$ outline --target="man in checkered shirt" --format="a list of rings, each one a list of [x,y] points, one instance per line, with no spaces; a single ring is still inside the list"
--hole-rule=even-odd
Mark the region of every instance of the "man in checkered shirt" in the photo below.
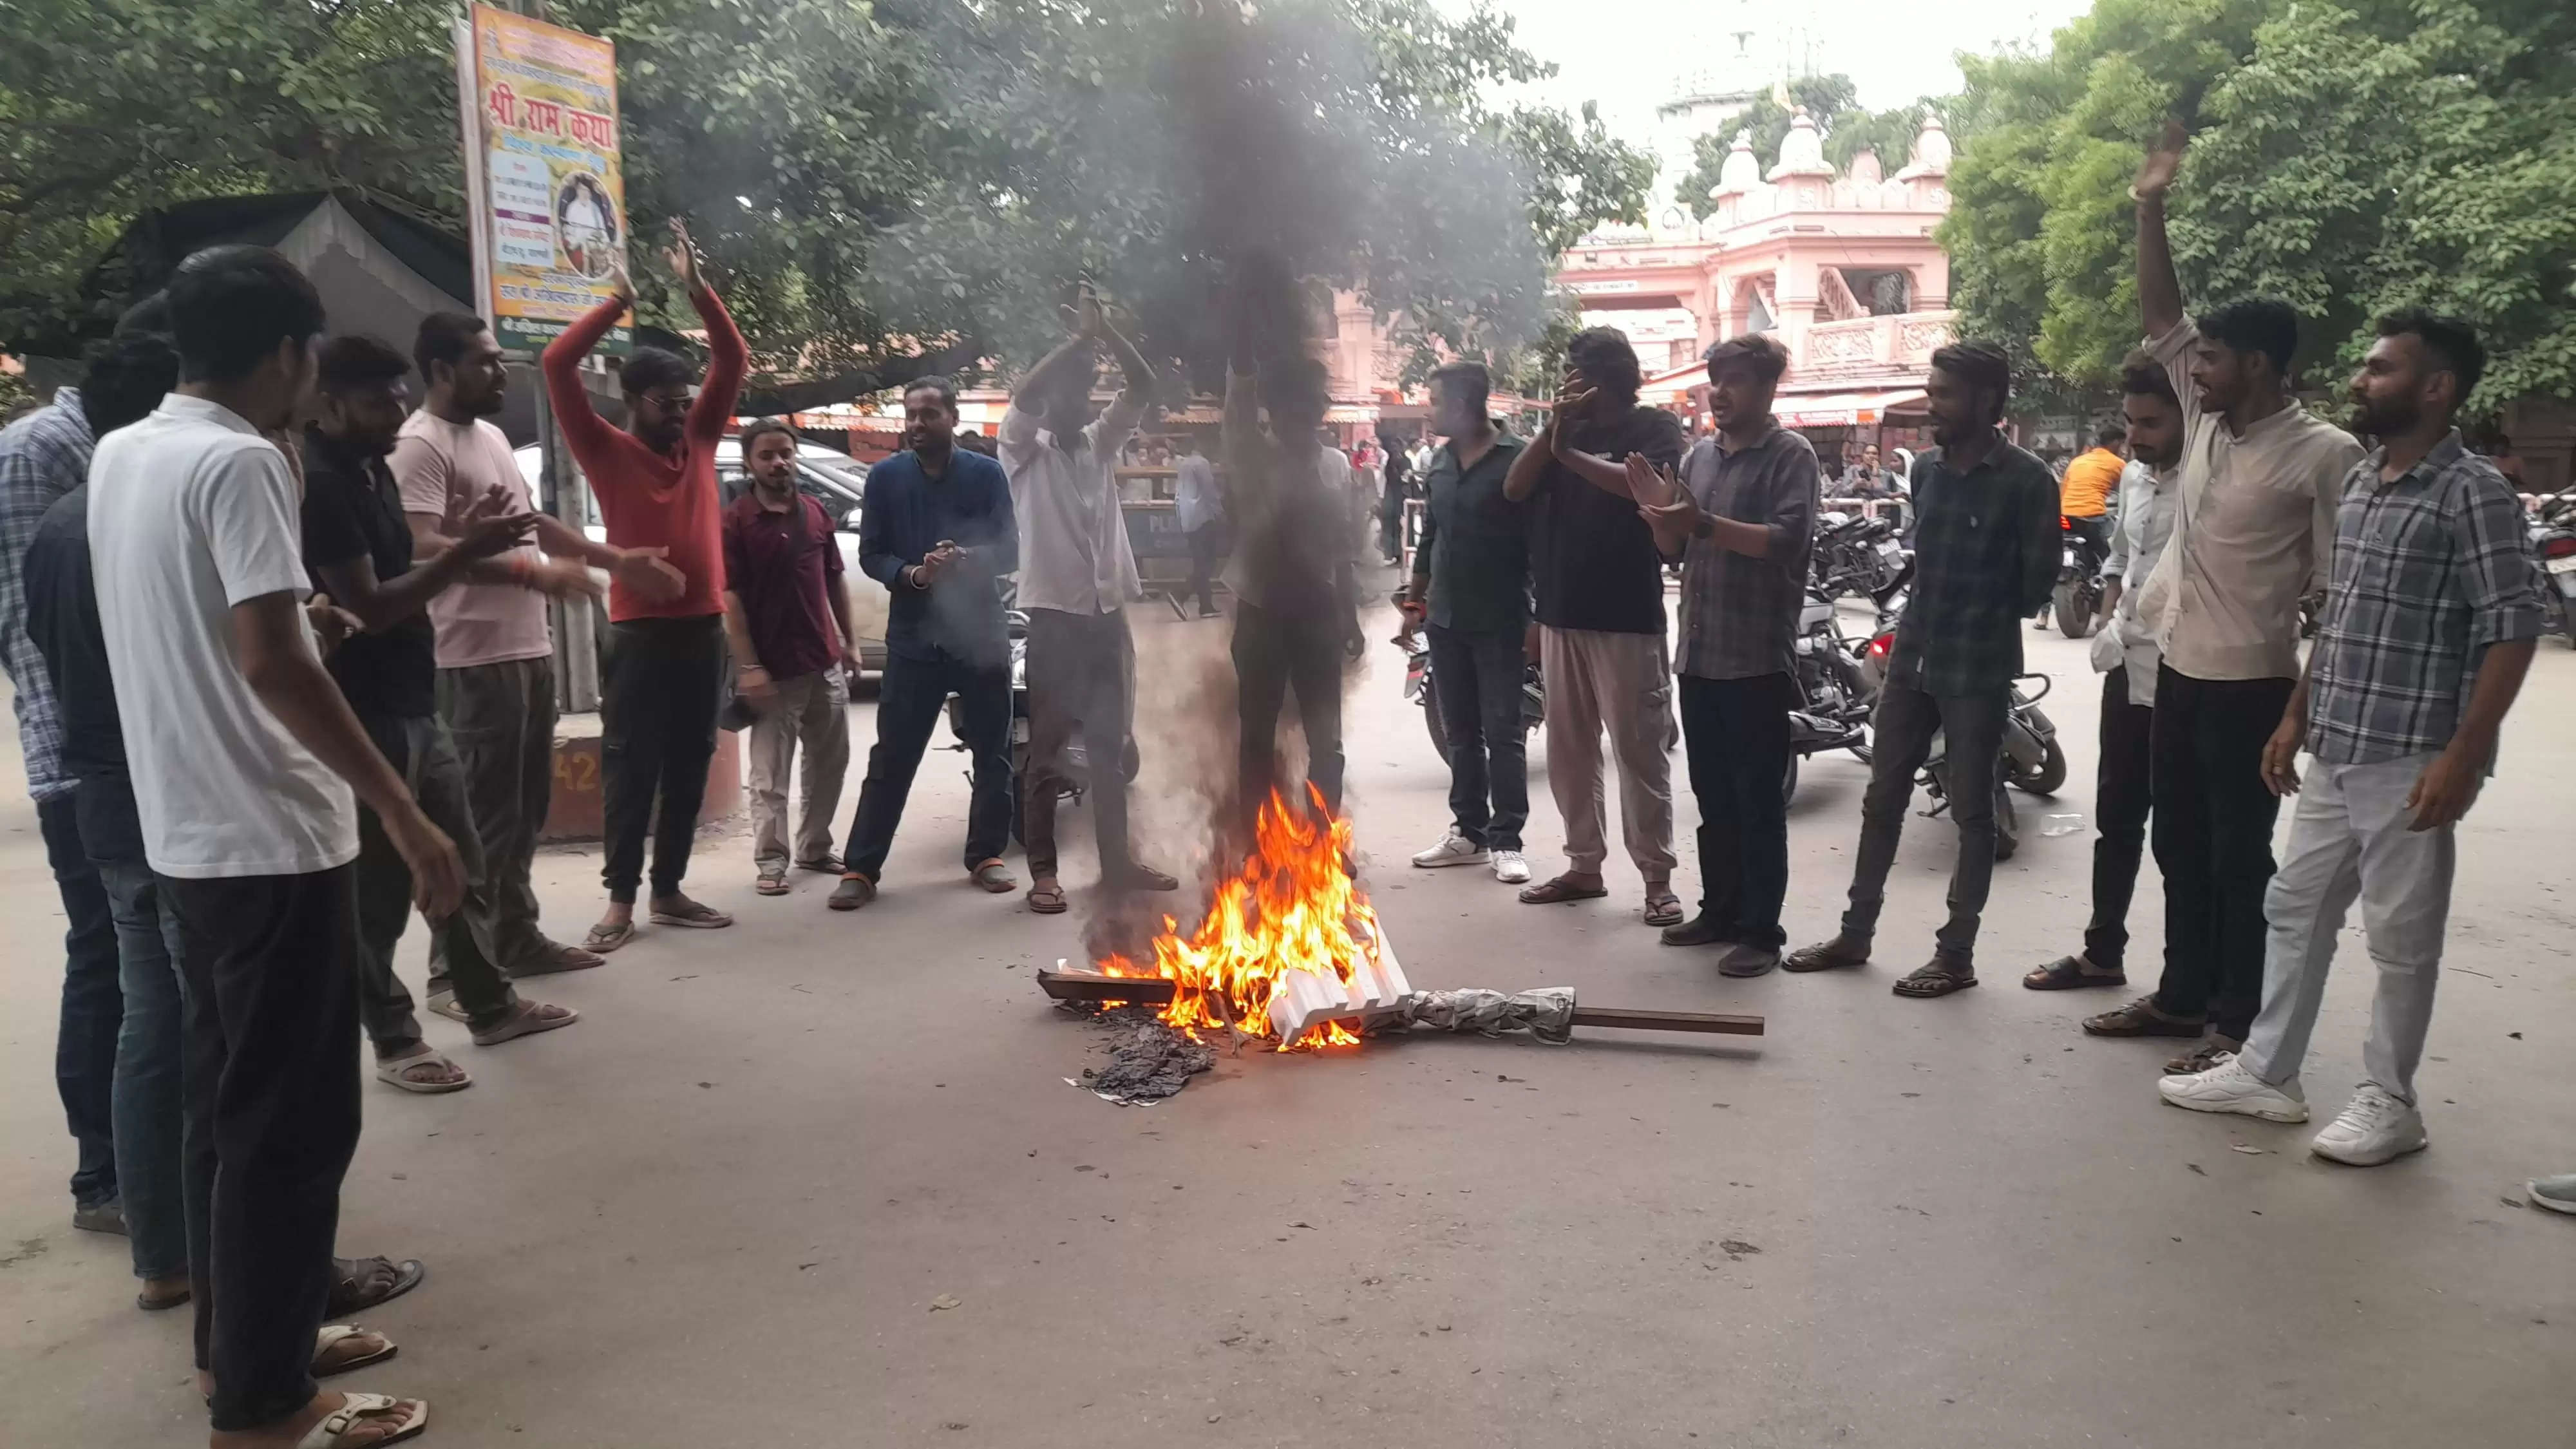
[[[27,783],[67,919],[66,964],[56,1057],[57,1086],[78,1151],[72,1182],[75,1227],[121,1233],[111,1116],[115,1046],[122,1016],[118,948],[108,895],[84,848],[75,814],[74,781],[61,762],[62,735],[50,675],[27,632],[22,559],[49,505],[84,483],[95,439],[76,388],[58,388],[51,404],[0,431],[0,659],[13,685]]]
[[[2265,895],[2268,934],[2262,1003],[2242,1052],[2198,1074],[2164,1077],[2159,1092],[2175,1106],[2295,1123],[2309,1116],[2299,1079],[2341,922],[2357,897],[2378,979],[2362,1082],[2342,1114],[2311,1142],[2316,1154],[2353,1165],[2377,1165],[2427,1145],[2414,1080],[2429,1026],[2455,865],[2454,830],[2492,769],[2500,726],[2524,679],[2542,626],[2539,589],[2517,496],[2489,460],[2466,451],[2452,419],[2482,373],[2483,351],[2469,324],[2413,310],[2387,316],[2352,386],[2361,430],[2381,441],[2347,476],[2339,505],[2329,597],[2308,667],[2263,755],[2262,776],[2276,794],[2300,793],[2287,854]],[[2303,789],[2293,759],[2304,744],[2315,760]]]

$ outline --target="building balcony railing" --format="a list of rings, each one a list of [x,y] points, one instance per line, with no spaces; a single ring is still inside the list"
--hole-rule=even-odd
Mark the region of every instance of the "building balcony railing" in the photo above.
[[[1948,309],[1858,318],[1810,325],[1795,342],[1791,370],[1801,378],[1822,380],[1887,373],[1918,375],[1928,371],[1931,354],[1954,338],[1957,312]]]

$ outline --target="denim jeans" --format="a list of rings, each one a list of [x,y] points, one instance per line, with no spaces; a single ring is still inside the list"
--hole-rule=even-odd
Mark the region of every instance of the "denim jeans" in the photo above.
[[[1793,751],[1789,713],[1801,703],[1793,676],[1784,672],[1721,681],[1682,674],[1677,683],[1689,774],[1701,818],[1696,837],[1702,878],[1701,913],[1724,933],[1723,939],[1775,950],[1786,943],[1781,918],[1788,882],[1787,806],[1782,785]]]
[[[74,792],[66,791],[36,804],[40,831],[67,918],[65,971],[57,1040],[56,1075],[58,1090],[78,1153],[70,1187],[77,1207],[93,1207],[117,1201],[119,1190],[113,1142],[113,1086],[121,1012],[117,934],[105,889],[82,844]]]
[[[979,666],[946,657],[927,659],[898,654],[890,656],[878,694],[877,731],[843,856],[846,872],[878,881],[922,758],[950,693],[956,693],[972,759],[972,786],[962,861],[969,871],[986,860],[999,858],[1009,843],[1013,782],[1009,749],[1012,730],[1012,693],[1007,665]]]
[[[182,1150],[184,1081],[184,998],[178,960],[179,928],[147,863],[138,859],[95,861],[113,913],[119,950],[123,1013],[117,1041],[113,1093],[115,1161],[136,1277],[149,1280],[185,1276],[189,1265]]]
[[[409,789],[424,816],[454,842],[463,866],[466,890],[458,910],[430,927],[433,938],[442,943],[449,985],[472,1027],[480,1030],[506,1019],[519,1004],[509,976],[496,965],[495,907],[464,770],[437,716],[359,717],[381,754]],[[372,809],[359,807],[360,854],[354,863],[359,935],[363,945],[359,995],[364,1029],[380,1055],[406,1050],[422,1039],[411,996],[395,970],[395,954],[413,911],[411,870]]]
[[[1448,749],[1452,822],[1458,833],[1481,849],[1518,851],[1523,847],[1522,831],[1529,814],[1524,716],[1525,650],[1523,631],[1467,631],[1432,625],[1428,629],[1432,676]]]
[[[1841,934],[1866,941],[1874,935],[1918,772],[1928,760],[1936,733],[1942,737],[1951,817],[1958,835],[1958,852],[1948,896],[1949,918],[1936,934],[1936,955],[1956,963],[1970,962],[1990,887],[1996,842],[1994,786],[1999,749],[2010,707],[2008,686],[1971,696],[1936,696],[1892,679],[1884,687],[1874,711],[1872,777],[1864,796],[1862,831]]]
[[[688,866],[716,738],[727,651],[720,615],[689,618],[640,618],[614,623],[603,673],[600,713],[604,830],[603,880],[612,902],[632,905],[644,880],[646,840],[652,837],[651,895],[654,900],[678,894]]]

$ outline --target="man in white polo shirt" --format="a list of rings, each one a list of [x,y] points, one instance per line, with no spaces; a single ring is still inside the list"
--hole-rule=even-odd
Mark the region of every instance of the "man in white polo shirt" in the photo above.
[[[376,812],[413,874],[416,903],[434,919],[456,910],[464,888],[458,849],[427,819],[364,731],[322,665],[308,629],[294,481],[285,458],[264,436],[292,424],[314,375],[313,342],[325,325],[319,294],[281,255],[256,247],[220,247],[188,258],[166,289],[183,381],[153,415],[104,439],[92,460],[87,518],[101,619],[147,858],[180,925],[189,1041],[185,1170],[211,1187],[206,1222],[189,1224],[198,1365],[217,1434],[263,1431],[291,1443],[318,1429],[342,1435],[362,1423],[400,1429],[426,1420],[423,1403],[318,1390],[310,1371],[330,1284],[339,1188],[359,1134],[355,795]]]
[[[1132,342],[1107,320],[1087,288],[1082,296],[1076,333],[1023,377],[999,431],[999,456],[1008,476],[1021,533],[1018,602],[1029,618],[1026,661],[1031,750],[1023,788],[1024,835],[1031,874],[1030,910],[1061,914],[1068,903],[1057,879],[1056,803],[1068,780],[1064,756],[1077,731],[1082,739],[1103,884],[1113,890],[1173,891],[1177,882],[1133,857],[1127,814],[1134,690],[1134,649],[1123,604],[1142,592],[1111,470],[1151,402],[1155,376]],[[1096,348],[1105,344],[1118,356],[1126,385],[1104,413],[1090,415]]]

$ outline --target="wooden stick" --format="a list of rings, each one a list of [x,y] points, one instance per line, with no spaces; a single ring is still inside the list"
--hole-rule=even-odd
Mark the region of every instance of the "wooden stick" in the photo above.
[[[1610,1029],[1645,1030],[1764,1036],[1765,1017],[1754,1015],[1639,1009],[1588,1007],[1577,1004],[1572,1014],[1572,1025]],[[1164,978],[1118,977],[1083,971],[1062,971],[1042,967],[1037,978],[1044,993],[1057,1000],[1154,1004],[1169,1003],[1174,993],[1174,982]]]

